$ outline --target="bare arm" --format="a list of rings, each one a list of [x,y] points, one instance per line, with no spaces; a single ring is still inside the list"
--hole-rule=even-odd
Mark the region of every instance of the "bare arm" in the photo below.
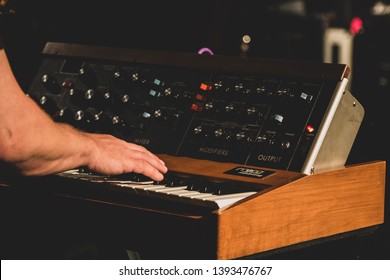
[[[4,50],[0,48],[0,161],[16,168],[23,175],[43,175],[50,174],[81,166],[86,166],[92,170],[105,174],[118,174],[130,172],[141,173],[155,180],[163,180],[163,175],[167,170],[164,163],[156,156],[143,147],[135,144],[129,143],[109,135],[85,133],[65,124],[55,123],[33,100],[26,96],[16,81],[9,64]]]

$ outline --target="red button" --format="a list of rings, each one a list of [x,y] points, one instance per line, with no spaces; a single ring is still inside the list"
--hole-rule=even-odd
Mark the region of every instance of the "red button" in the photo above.
[[[191,109],[196,112],[199,112],[203,110],[203,107],[198,105],[194,103],[193,105],[192,103]]]
[[[211,85],[206,85],[208,84],[201,83],[200,88],[205,91],[209,91],[213,88],[212,87]]]
[[[314,132],[314,130],[315,130],[313,126],[309,125],[306,126],[306,131],[310,133]]]
[[[197,94],[196,97],[197,100],[201,101],[205,101],[208,99],[206,97],[201,94]]]

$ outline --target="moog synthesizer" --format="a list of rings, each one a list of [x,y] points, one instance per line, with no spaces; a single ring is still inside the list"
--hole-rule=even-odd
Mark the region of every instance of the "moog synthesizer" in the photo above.
[[[383,176],[384,163],[374,163],[368,166],[344,167],[364,115],[363,107],[346,88],[350,69],[347,65],[294,61],[285,61],[188,53],[153,51],[50,42],[44,47],[42,63],[28,93],[55,121],[68,123],[84,131],[111,134],[125,140],[144,146],[163,158],[170,170],[163,182],[155,182],[135,174],[125,174],[121,176],[103,176],[81,168],[57,174],[62,186],[58,194],[145,210],[137,213],[143,217],[143,229],[138,227],[140,237],[159,228],[152,228],[163,220],[185,231],[184,235],[189,236],[195,231],[211,232],[203,240],[207,247],[194,242],[190,257],[235,258],[381,223]],[[354,205],[373,193],[380,194],[372,203],[380,206],[355,209]],[[163,244],[152,244],[150,240],[141,246],[157,248]],[[349,182],[347,178],[358,175],[362,182]],[[290,228],[293,232],[283,234],[285,227]],[[322,217],[321,206],[327,214]],[[171,235],[167,232],[166,245]],[[371,175],[362,176],[365,171]],[[344,223],[351,216],[351,222]]]

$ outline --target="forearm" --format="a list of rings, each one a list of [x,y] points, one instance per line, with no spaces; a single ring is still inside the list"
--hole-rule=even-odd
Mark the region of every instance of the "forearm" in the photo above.
[[[50,174],[81,166],[85,166],[99,173],[106,174],[119,174],[131,172],[141,173],[158,181],[163,179],[162,173],[168,171],[164,163],[156,156],[142,146],[126,142],[110,135],[85,133],[65,124],[54,123],[29,97],[25,96],[20,102],[26,102],[26,110],[19,110],[22,116],[19,120],[9,123],[10,118],[8,116],[8,126],[1,125],[0,134],[0,160],[18,169],[19,173],[26,175],[43,175]]]
[[[91,149],[94,143],[82,133],[66,125],[54,123],[50,117],[40,109],[38,105],[21,90],[13,75],[3,50],[0,50],[0,161],[10,165],[19,170],[21,174],[32,175],[38,175],[50,173],[66,169],[66,168],[84,164],[88,162],[88,150]]]
[[[88,137],[84,137],[82,134],[71,127],[63,124],[58,124],[46,132],[44,132],[38,137],[33,136],[32,143],[21,142],[15,146],[22,148],[10,162],[19,169],[20,173],[27,175],[44,175],[53,173],[88,164],[91,153],[88,151],[93,147],[94,143]],[[25,141],[28,141],[28,136]],[[40,130],[45,130],[44,128]]]
[[[25,175],[42,175],[57,172],[77,166],[85,165],[89,162],[90,149],[94,147],[94,142],[82,133],[67,125],[54,123],[45,113],[35,106],[32,102],[26,102],[26,107],[24,111],[19,110],[21,115],[14,118],[3,125],[0,133],[2,145],[0,149],[2,160],[18,169],[19,172]]]

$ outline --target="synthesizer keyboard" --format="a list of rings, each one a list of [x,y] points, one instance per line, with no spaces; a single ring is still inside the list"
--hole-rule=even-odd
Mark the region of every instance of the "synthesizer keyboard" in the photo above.
[[[53,218],[75,234],[80,234],[78,226],[90,228],[93,238],[97,237],[139,251],[143,259],[231,259],[243,257],[309,241],[322,240],[328,237],[334,239],[336,235],[382,224],[384,219],[385,162],[374,162],[346,167],[310,175],[297,172],[261,168],[182,157],[159,155],[171,169],[163,182],[154,182],[139,175],[129,174],[118,176],[101,176],[82,169],[71,170],[58,175],[40,178],[20,178],[13,180],[0,181],[0,190],[17,198],[12,204],[13,209],[19,209],[22,217],[26,217],[25,208],[34,221],[47,215],[47,222],[42,229],[42,236],[51,232]],[[225,193],[255,193],[235,201],[221,200],[216,202],[190,198],[194,193],[211,197],[221,191]],[[171,196],[166,193],[177,186],[189,195],[182,199],[178,194]],[[59,233],[58,237],[66,241],[69,237],[67,231]],[[156,190],[165,190],[165,194],[159,194]],[[213,190],[206,190],[204,186],[211,186]]]
[[[42,63],[27,93],[56,121],[68,123],[84,131],[111,134],[124,140],[144,146],[164,160],[169,170],[162,182],[156,182],[136,174],[109,176],[94,173],[82,168],[66,171],[56,175],[37,178],[0,179],[1,189],[21,197],[24,210],[28,201],[33,209],[44,208],[36,217],[48,212],[50,222],[54,215],[61,222],[81,216],[81,225],[91,226],[95,237],[120,243],[128,248],[139,249],[144,259],[234,259],[314,240],[330,237],[381,224],[384,220],[385,161],[344,166],[364,115],[363,107],[346,88],[351,68],[346,65],[195,54],[191,53],[163,52],[50,42],[44,47]],[[41,206],[48,202],[50,208]],[[73,231],[76,227],[72,224],[69,228]]]
[[[218,209],[231,205],[268,187],[262,184],[242,184],[239,186],[235,183],[226,181],[214,182],[204,179],[199,179],[191,177],[184,178],[173,174],[167,174],[163,181],[158,182],[136,173],[130,173],[117,176],[108,176],[96,174],[81,168],[79,169],[69,170],[58,174],[58,176],[70,179],[85,181],[91,183],[96,183],[110,191],[118,192],[128,196],[134,195],[148,197],[203,207],[207,208],[211,210]]]

